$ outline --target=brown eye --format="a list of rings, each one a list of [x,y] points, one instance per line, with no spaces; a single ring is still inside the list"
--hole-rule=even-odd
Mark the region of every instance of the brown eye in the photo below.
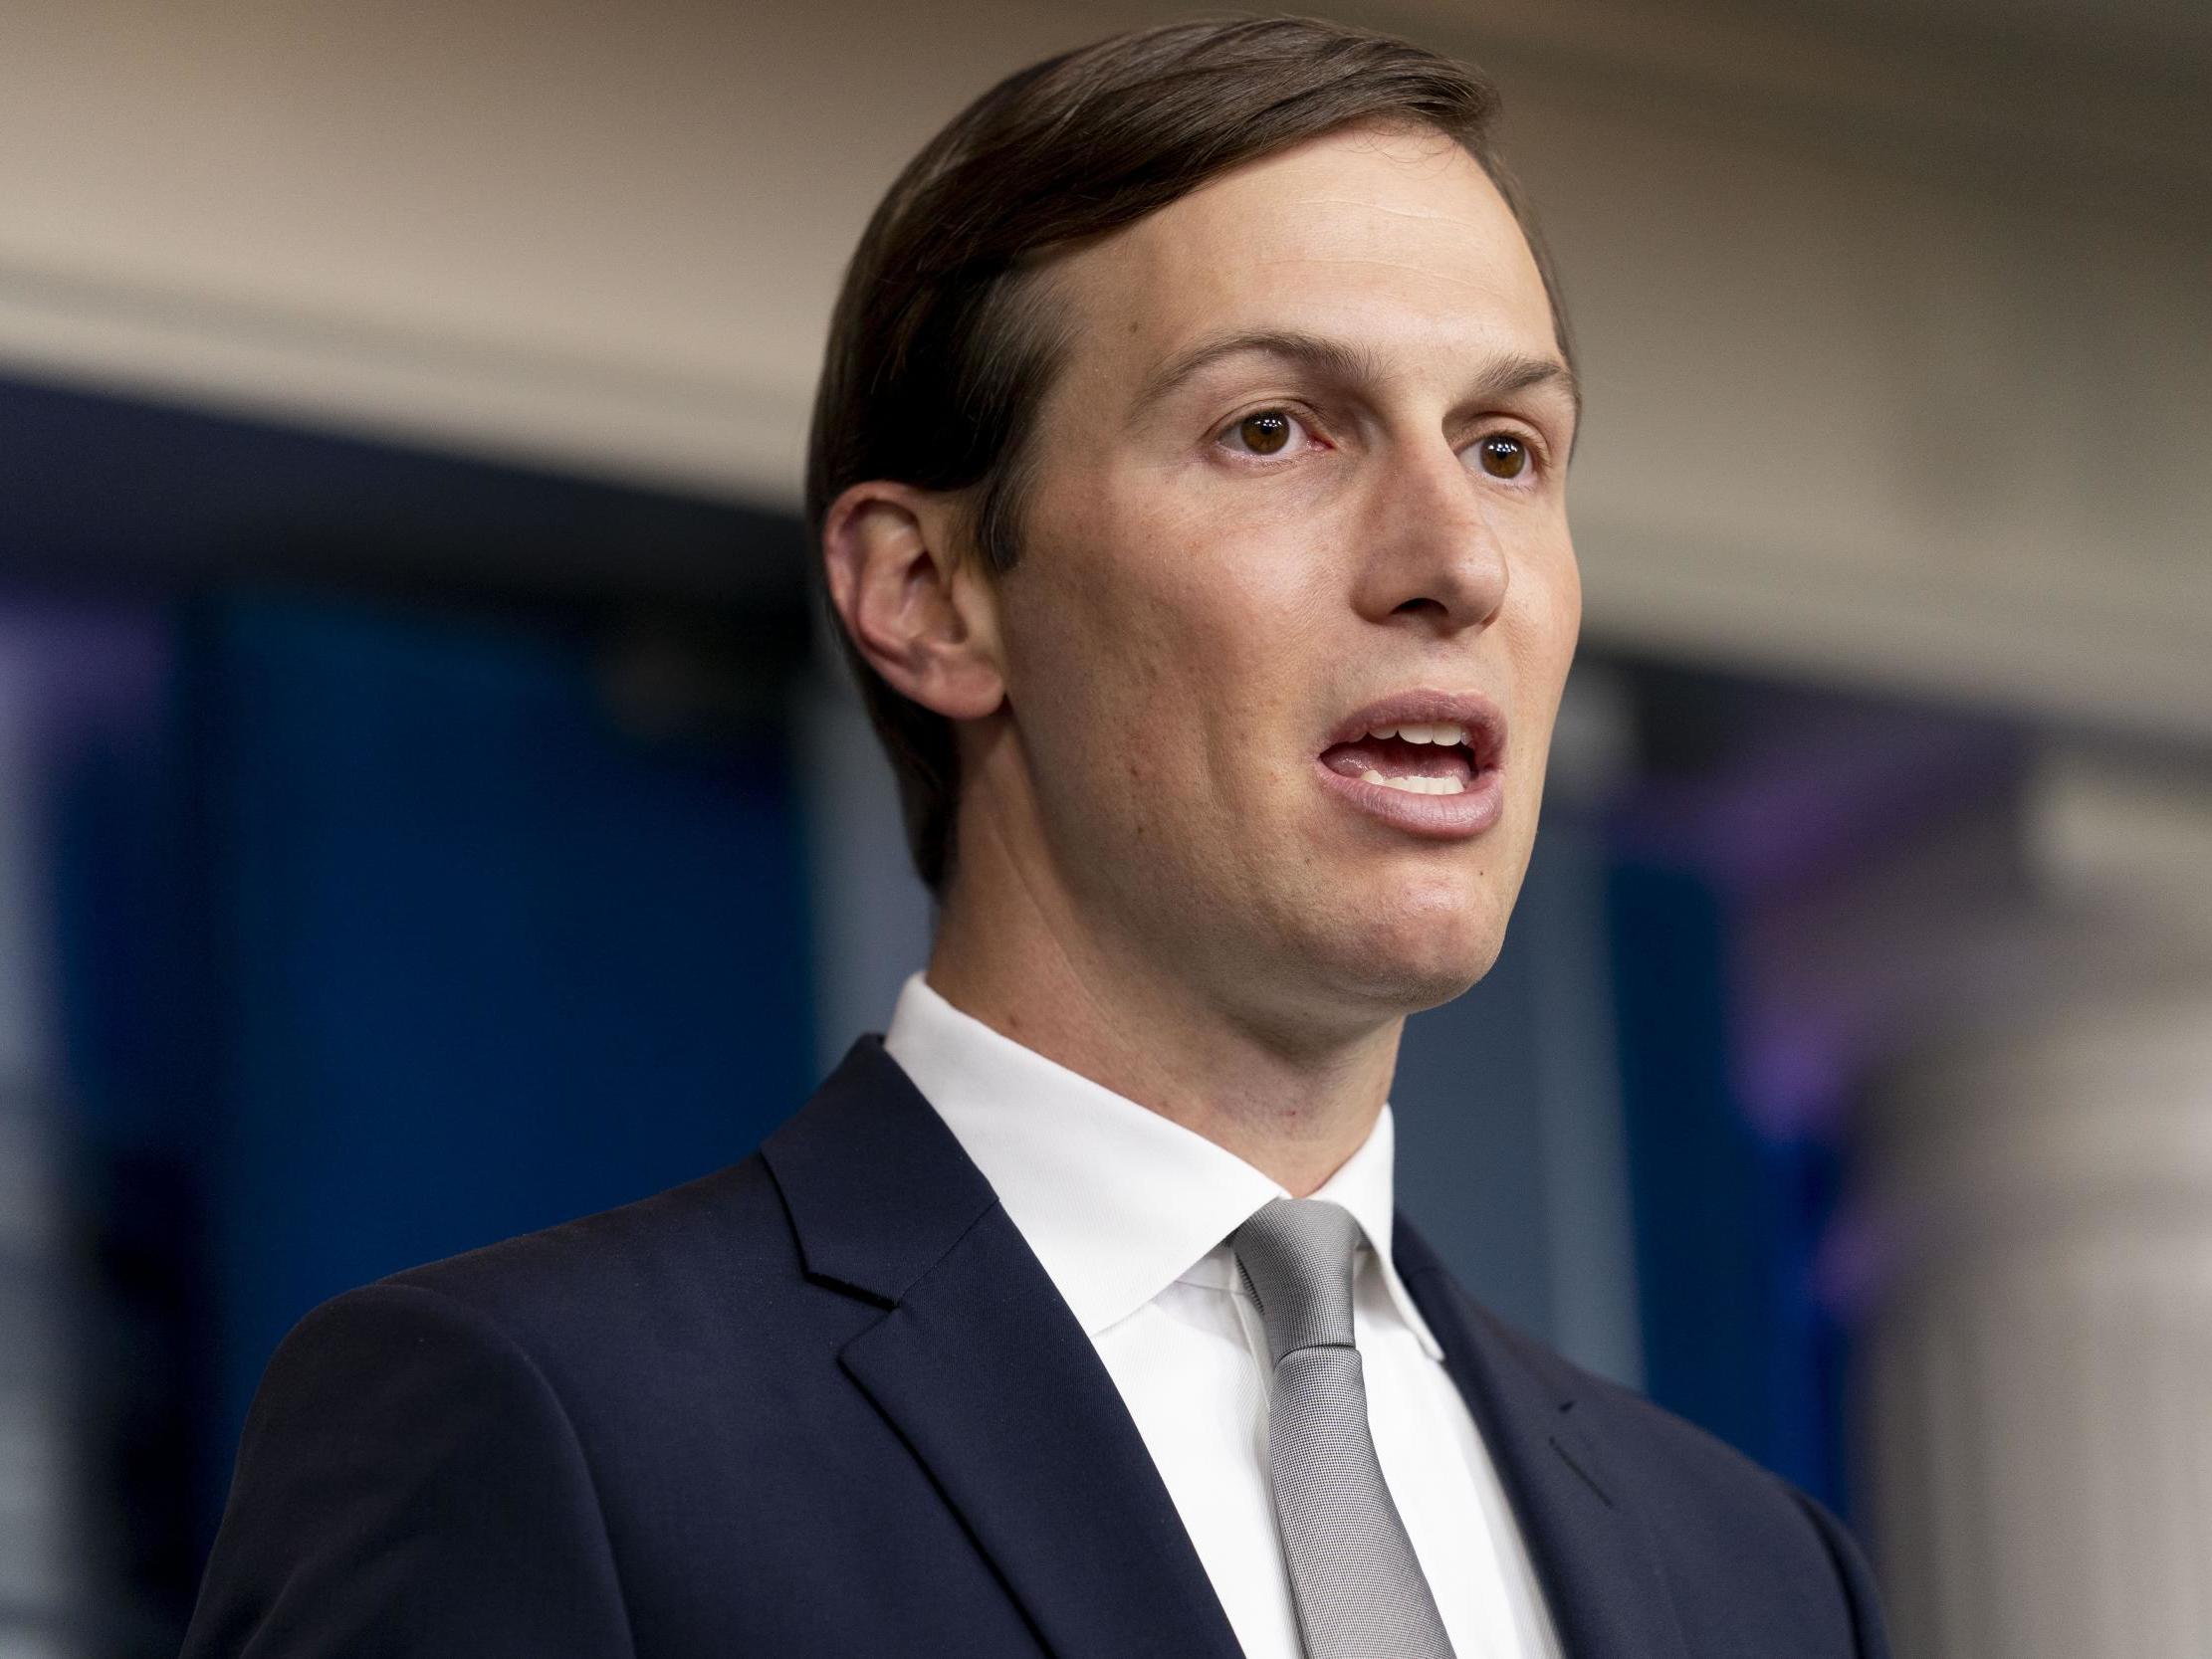
[[[1502,433],[1491,435],[1481,440],[1478,446],[1480,465],[1485,472],[1494,477],[1506,480],[1518,478],[1526,471],[1529,458],[1527,446],[1517,438]]]
[[[1293,426],[1288,416],[1279,411],[1263,411],[1246,417],[1237,424],[1236,432],[1244,448],[1256,455],[1271,455],[1279,452],[1288,443]]]

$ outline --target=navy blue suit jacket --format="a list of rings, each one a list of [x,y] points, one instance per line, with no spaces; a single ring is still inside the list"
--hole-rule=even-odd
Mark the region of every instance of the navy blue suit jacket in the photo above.
[[[1238,1645],[1147,1450],[1094,1348],[980,1172],[875,1038],[864,1038],[800,1113],[741,1163],[648,1200],[402,1274],[328,1302],[294,1330],[272,1361],[254,1405],[185,1651],[187,1659],[388,1655],[424,1659],[925,1655],[983,1659],[1233,1659]],[[1474,1305],[1401,1217],[1393,1251],[1502,1473],[1570,1659],[1865,1659],[1884,1652],[1869,1581],[1853,1546],[1821,1508],[1700,1432],[1516,1335]]]

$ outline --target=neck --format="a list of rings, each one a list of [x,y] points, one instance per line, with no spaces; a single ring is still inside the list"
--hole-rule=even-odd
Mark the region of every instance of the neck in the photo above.
[[[1387,1099],[1403,1024],[1402,1016],[1318,1038],[1291,1019],[1271,1020],[1249,1006],[1233,1006],[1208,988],[1160,975],[1142,948],[1119,948],[1072,917],[1053,914],[1028,884],[980,880],[970,866],[947,893],[928,969],[930,986],[955,1006],[1016,1042],[1221,1145],[1302,1198],[1318,1188],[1367,1139]]]

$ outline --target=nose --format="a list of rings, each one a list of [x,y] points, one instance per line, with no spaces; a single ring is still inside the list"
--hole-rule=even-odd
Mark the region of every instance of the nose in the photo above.
[[[1365,561],[1361,567],[1357,603],[1363,615],[1380,623],[1412,619],[1439,634],[1489,626],[1501,611],[1511,577],[1507,552],[1494,508],[1468,462],[1438,435],[1417,445],[1403,446],[1377,474],[1364,505]]]

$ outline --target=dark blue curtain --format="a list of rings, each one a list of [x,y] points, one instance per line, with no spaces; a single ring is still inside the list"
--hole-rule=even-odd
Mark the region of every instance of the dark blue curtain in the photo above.
[[[1842,1332],[1817,1293],[1816,1260],[1836,1204],[1837,1150],[1810,1137],[1761,1133],[1736,1084],[1731,910],[1721,893],[1695,870],[1630,860],[1617,867],[1610,887],[1625,1125],[1630,1162],[1647,1386],[1652,1396],[1833,1504],[1844,1502],[1841,1415]]]
[[[790,762],[779,722],[712,739],[639,737],[609,719],[586,632],[357,603],[251,599],[209,605],[190,623],[183,657],[203,793],[197,830],[208,859],[208,974],[219,1074],[211,1166],[218,1437],[226,1458],[260,1369],[283,1332],[318,1300],[397,1269],[647,1194],[738,1158],[799,1102],[811,1080],[808,947]]]

